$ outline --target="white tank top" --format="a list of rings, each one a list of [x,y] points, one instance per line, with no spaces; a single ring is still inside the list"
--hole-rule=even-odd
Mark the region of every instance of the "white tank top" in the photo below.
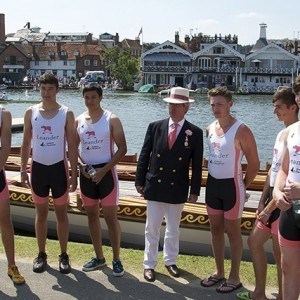
[[[238,176],[242,176],[241,159],[242,161],[243,154],[242,150],[235,147],[234,139],[238,128],[243,122],[237,120],[226,133],[222,136],[218,136],[215,129],[217,121],[214,121],[209,127],[209,134],[207,140],[209,148],[208,171],[210,175],[217,179],[234,178]]]
[[[288,184],[288,179],[293,182],[300,182],[300,122],[297,122],[291,125],[290,126],[289,133],[287,139],[287,146],[289,153],[290,162],[289,163],[289,169],[286,184]]]
[[[86,164],[97,164],[106,163],[110,161],[112,156],[114,152],[113,147],[114,142],[110,131],[110,121],[112,113],[106,110],[105,110],[101,118],[94,124],[90,124],[86,121],[85,114],[81,114],[77,119],[78,123],[77,131],[80,138],[81,145],[80,154],[82,161]]]
[[[59,110],[57,114],[51,119],[46,119],[40,114],[39,104],[31,107],[32,111],[32,116],[31,120],[32,126],[32,148],[33,146],[32,156],[33,160],[39,163],[46,165],[51,165],[56,163],[65,159],[66,155],[66,144],[65,133],[66,117],[68,109],[67,107],[62,105]]]
[[[274,187],[275,181],[276,176],[280,168],[281,164],[281,157],[283,149],[283,145],[284,145],[283,141],[280,141],[280,138],[284,130],[284,129],[280,131],[277,136],[276,139],[273,152],[273,157],[272,164],[270,170],[270,187]]]

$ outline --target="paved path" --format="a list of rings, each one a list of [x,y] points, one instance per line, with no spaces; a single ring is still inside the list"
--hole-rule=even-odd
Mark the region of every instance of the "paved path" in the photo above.
[[[175,279],[162,274],[157,274],[157,280],[153,283],[148,283],[143,279],[141,274],[137,275],[127,273],[121,278],[113,277],[111,268],[106,267],[99,271],[90,272],[86,273],[81,271],[79,267],[73,266],[72,274],[64,275],[58,272],[57,265],[52,264],[43,274],[37,274],[32,272],[32,263],[25,260],[22,261],[18,260],[18,264],[19,268],[26,279],[26,284],[20,286],[14,285],[9,277],[5,276],[6,268],[6,262],[5,257],[1,254],[0,263],[0,300],[15,298],[18,299],[28,299],[32,300],[41,299],[110,299],[123,299],[149,299],[153,300],[162,299],[209,299],[213,300],[218,299],[236,299],[235,294],[218,294],[214,288],[204,288],[200,286],[199,279],[195,277],[189,283],[185,278],[185,273],[181,278]],[[275,296],[270,294],[274,291],[270,290],[268,292],[271,299],[275,299]]]

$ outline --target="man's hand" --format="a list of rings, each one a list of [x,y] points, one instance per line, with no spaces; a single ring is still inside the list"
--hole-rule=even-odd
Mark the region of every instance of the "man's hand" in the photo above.
[[[92,177],[89,178],[93,179],[91,180],[97,184],[99,184],[105,175],[106,174],[103,169],[104,168],[96,168],[95,171],[96,169],[96,174]]]
[[[198,195],[192,194],[190,194],[187,200],[188,203],[196,203],[198,199]]]
[[[87,165],[85,164],[81,164],[79,169],[81,174],[88,179],[92,178],[90,176],[86,171],[86,169]]]
[[[142,196],[144,195],[144,187],[142,186],[136,186],[136,189],[138,193]]]
[[[300,183],[296,182],[291,182],[293,181],[288,180],[288,184],[283,189],[283,193],[284,191],[285,197],[289,200],[296,199],[300,198]]]
[[[284,192],[274,190],[273,194],[273,198],[275,201],[276,205],[280,210],[285,211],[289,209],[292,205],[291,201],[288,199],[287,198]]]
[[[25,188],[30,188],[30,186],[29,177],[27,173],[21,173],[21,186]]]

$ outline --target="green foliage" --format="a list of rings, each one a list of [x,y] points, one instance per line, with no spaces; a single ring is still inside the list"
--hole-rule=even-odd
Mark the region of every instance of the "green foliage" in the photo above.
[[[121,82],[122,86],[124,90],[132,90],[135,79],[138,75],[139,69],[139,60],[133,56],[130,49],[126,49],[122,51],[119,47],[115,46],[113,49],[107,50],[104,54],[105,59],[110,63],[107,68],[111,70],[111,75],[116,79]]]

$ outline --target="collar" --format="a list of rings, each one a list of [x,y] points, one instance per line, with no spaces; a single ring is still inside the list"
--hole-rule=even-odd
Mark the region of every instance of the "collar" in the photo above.
[[[184,118],[179,122],[177,123],[180,127],[181,128],[182,128],[185,121],[185,118]],[[175,123],[171,118],[169,118],[169,122],[168,126],[170,127],[171,126]]]

